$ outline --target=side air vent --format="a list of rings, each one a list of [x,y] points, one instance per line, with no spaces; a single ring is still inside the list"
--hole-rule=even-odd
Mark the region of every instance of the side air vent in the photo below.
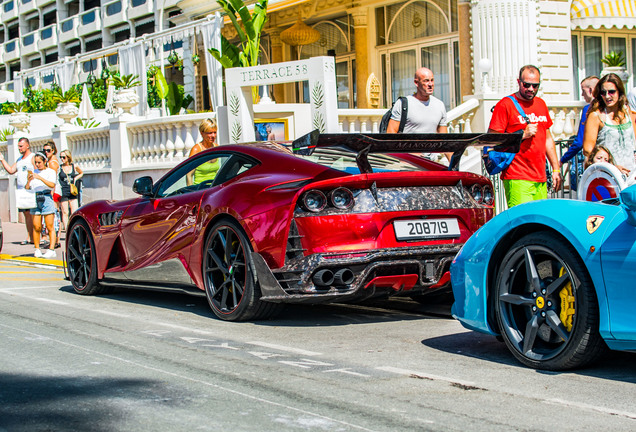
[[[288,264],[292,260],[303,258],[304,256],[305,249],[302,247],[301,240],[303,236],[299,235],[298,229],[294,219],[292,219],[289,232],[286,246],[285,263]]]

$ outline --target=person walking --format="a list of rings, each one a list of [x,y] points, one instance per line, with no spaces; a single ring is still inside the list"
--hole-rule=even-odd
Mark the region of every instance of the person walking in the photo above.
[[[430,69],[423,67],[416,71],[414,81],[416,88],[416,92],[412,95],[407,96],[407,115],[403,133],[447,133],[447,115],[444,103],[433,95],[434,91],[434,74]],[[402,110],[402,103],[399,98],[393,106],[391,116],[387,128],[387,133],[398,133]]]
[[[582,152],[586,121],[590,104],[594,98],[594,89],[599,80],[598,76],[589,76],[581,81],[580,86],[582,95],[587,105],[583,108],[576,137],[566,152],[560,159],[560,166],[574,159],[570,166],[570,186],[572,190],[576,191],[579,177],[582,173],[582,169],[585,159]]]
[[[36,207],[31,210],[33,217],[33,234],[35,249],[34,256],[37,258],[55,258],[56,254],[54,248],[56,241],[56,234],[53,226],[56,210],[52,195],[56,182],[56,174],[54,170],[47,167],[47,159],[44,154],[38,153],[33,158],[35,170],[28,172],[26,188],[35,192],[36,196]],[[40,240],[42,228],[42,217],[39,216],[43,216],[50,237],[49,248],[44,254],[40,249]]]
[[[623,83],[620,77],[612,72],[600,78],[595,90],[595,97],[590,106],[586,123],[583,150],[585,156],[589,158],[591,152],[596,145],[604,145],[611,153],[615,161],[615,165],[627,176],[636,166],[634,154],[636,150],[636,113],[631,112],[628,105]]]
[[[60,206],[62,215],[62,230],[66,230],[70,215],[78,209],[78,196],[79,190],[76,183],[83,177],[83,173],[81,169],[74,164],[70,150],[62,150],[60,154],[61,167],[58,176],[58,183],[61,188]],[[74,190],[72,186],[75,186]]]
[[[520,149],[509,166],[501,173],[508,206],[509,208],[525,202],[547,198],[546,156],[552,167],[552,179],[555,191],[559,189],[562,181],[559,169],[559,161],[557,157],[554,140],[549,129],[552,123],[546,103],[540,98],[536,96],[540,85],[540,72],[538,68],[532,65],[526,65],[520,69],[518,81],[518,91],[512,95],[505,97],[495,105],[488,133],[512,133],[523,131]]]
[[[30,211],[35,205],[35,197],[33,193],[25,188],[27,181],[28,171],[33,170],[33,165],[32,160],[34,155],[30,149],[30,143],[27,137],[20,137],[17,145],[20,155],[13,165],[8,164],[0,152],[0,161],[5,170],[10,174],[16,174],[16,182],[17,186],[16,191],[16,200],[18,211],[24,215],[26,229],[27,231],[27,239],[21,242],[22,245],[33,244],[33,218]]]

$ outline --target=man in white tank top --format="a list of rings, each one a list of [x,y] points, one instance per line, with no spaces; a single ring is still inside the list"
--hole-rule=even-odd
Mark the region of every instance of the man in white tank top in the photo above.
[[[25,194],[34,195],[31,191],[26,190],[25,186],[27,182],[28,171],[34,171],[32,159],[34,155],[30,150],[30,143],[27,138],[23,137],[18,140],[18,149],[21,155],[13,165],[8,164],[0,152],[0,162],[9,174],[16,174],[17,179],[16,184],[17,184],[16,195]],[[19,212],[23,213],[28,236],[28,240],[23,241],[22,244],[32,243],[33,239],[32,235],[33,231],[32,217],[30,211],[34,206],[27,208],[20,207],[20,200],[18,200],[18,208]],[[32,200],[35,204],[35,199]]]

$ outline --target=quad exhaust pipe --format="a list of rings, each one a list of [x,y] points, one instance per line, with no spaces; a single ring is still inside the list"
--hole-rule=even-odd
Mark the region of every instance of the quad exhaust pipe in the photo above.
[[[313,283],[318,287],[328,287],[333,285],[338,286],[344,286],[352,284],[355,278],[355,276],[352,270],[348,268],[343,268],[336,271],[335,273],[329,269],[322,269],[317,271],[312,278]]]

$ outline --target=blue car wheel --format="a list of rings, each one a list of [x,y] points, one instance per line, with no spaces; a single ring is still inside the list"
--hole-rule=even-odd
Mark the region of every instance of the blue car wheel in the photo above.
[[[585,267],[573,248],[566,241],[546,232],[538,232],[526,236],[517,241],[505,255],[497,278],[495,303],[498,323],[505,343],[516,358],[524,364],[537,369],[560,370],[578,367],[593,361],[604,351],[605,345],[599,333],[599,312],[593,285]]]

